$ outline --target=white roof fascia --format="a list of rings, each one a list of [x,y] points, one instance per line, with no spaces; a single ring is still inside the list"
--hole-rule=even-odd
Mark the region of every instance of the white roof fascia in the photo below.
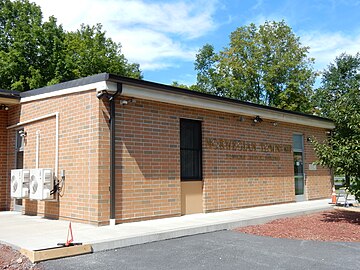
[[[335,128],[334,124],[328,121],[322,121],[321,119],[317,119],[300,115],[293,114],[264,108],[260,108],[244,104],[235,104],[235,103],[212,99],[206,97],[183,95],[185,94],[154,89],[137,87],[123,84],[122,90],[122,95],[125,96],[161,102],[198,108],[229,113],[247,116],[259,116],[262,118],[280,122],[284,122],[308,126],[330,129]]]
[[[111,92],[115,92],[116,90],[117,84],[113,82],[107,81],[100,81],[102,82],[98,82],[79,86],[68,88],[63,89],[46,93],[44,93],[32,96],[21,98],[20,103],[23,103],[38,100],[45,99],[53,97],[65,95],[75,93],[92,90],[96,90],[96,92],[104,91]]]

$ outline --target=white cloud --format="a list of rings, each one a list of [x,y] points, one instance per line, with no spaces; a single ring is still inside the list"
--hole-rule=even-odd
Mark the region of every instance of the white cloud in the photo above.
[[[334,61],[336,57],[343,53],[351,54],[353,55],[360,51],[360,30],[351,35],[347,35],[342,32],[329,32],[319,31],[314,29],[314,30],[305,32],[301,31],[297,32],[294,34],[300,37],[300,42],[303,44],[301,45],[310,47],[309,52],[309,56],[315,58],[315,70],[321,71],[327,67],[330,63]],[[290,19],[284,16],[282,17],[274,13],[265,15],[263,14],[259,14],[247,22],[247,25],[252,22],[258,25],[264,24],[266,20],[267,21],[279,21],[283,20],[291,27]]]
[[[187,2],[181,1],[173,3],[166,3],[162,4],[156,3],[146,4],[141,1],[129,1],[124,8],[119,8],[120,14],[112,19],[112,23],[118,25],[129,27],[137,26],[141,25],[151,29],[155,29],[160,32],[173,33],[173,34],[182,35],[187,38],[195,38],[201,36],[213,28],[214,24],[212,18],[215,8],[213,4],[202,1]]]
[[[108,36],[117,42],[121,42],[125,56],[132,62],[138,62],[143,70],[150,70],[168,68],[174,66],[179,61],[194,61],[197,48],[187,46],[188,41],[205,35],[210,31],[214,30],[217,26],[213,18],[218,3],[217,0],[185,0],[172,2],[162,1],[128,0],[64,0],[60,1],[34,0],[42,9],[45,20],[51,15],[54,15],[67,31],[77,30],[82,22],[91,25],[101,23]]]
[[[353,55],[360,51],[359,45],[360,43],[360,34],[348,36],[341,32],[335,32],[333,33],[329,32],[325,33],[321,32],[313,31],[301,35],[301,41],[304,46],[310,46],[309,53],[311,57],[315,58],[315,69],[322,70],[327,67],[330,63],[334,61],[337,56],[344,52]]]
[[[124,52],[127,57],[131,56],[132,60],[135,62],[141,63],[141,68],[145,70],[153,70],[166,68],[177,65],[173,60],[178,59],[193,61],[193,60],[197,51],[191,48],[187,48],[181,43],[175,41],[162,33],[146,29],[138,28],[140,29],[122,30],[118,31],[113,37],[117,40],[122,40],[127,42],[122,42]]]
[[[262,7],[263,3],[263,0],[257,0],[255,4],[256,5],[253,5],[251,9],[254,10],[256,10]]]

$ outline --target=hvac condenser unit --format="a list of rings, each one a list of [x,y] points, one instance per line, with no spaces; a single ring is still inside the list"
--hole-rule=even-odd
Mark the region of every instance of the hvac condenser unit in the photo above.
[[[28,198],[29,194],[29,188],[30,170],[16,169],[15,170],[11,170],[11,197],[19,199],[24,198]]]
[[[31,169],[30,172],[30,177],[29,198],[35,200],[49,200],[53,199],[54,196],[50,194],[54,187],[54,182],[53,173],[52,169]]]

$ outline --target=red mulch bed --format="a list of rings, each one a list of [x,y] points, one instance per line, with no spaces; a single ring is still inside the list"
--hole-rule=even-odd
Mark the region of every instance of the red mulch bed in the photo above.
[[[331,210],[309,215],[275,220],[265,224],[238,228],[234,229],[237,231],[252,234],[277,238],[284,238],[305,240],[326,241],[351,242],[360,242],[360,212],[337,210]]]
[[[0,244],[0,269],[19,270],[42,270],[43,268],[36,265],[32,263],[31,262],[28,258],[17,251],[8,246]]]

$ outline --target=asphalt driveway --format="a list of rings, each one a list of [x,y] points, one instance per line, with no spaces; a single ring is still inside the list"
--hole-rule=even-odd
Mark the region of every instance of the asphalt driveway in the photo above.
[[[46,269],[97,269],[147,269],[154,269],[158,270],[165,269],[204,269],[208,270],[213,269],[325,269],[360,269],[360,243],[323,242],[280,239],[250,235],[231,231],[215,232],[145,244],[70,258],[48,261],[40,264]]]

